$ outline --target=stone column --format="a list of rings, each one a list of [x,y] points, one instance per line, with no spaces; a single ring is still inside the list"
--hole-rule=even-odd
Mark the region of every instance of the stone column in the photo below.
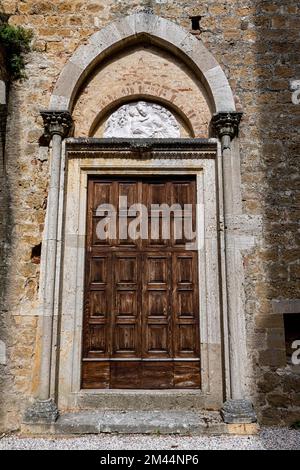
[[[236,198],[241,196],[235,194],[234,177],[236,169],[234,159],[239,157],[232,154],[232,141],[237,135],[242,113],[229,112],[227,113],[219,113],[213,116],[212,123],[214,129],[221,142],[222,154],[223,195],[224,215],[225,259],[227,311],[229,354],[230,396],[223,405],[222,414],[224,421],[228,423],[248,423],[255,422],[256,418],[252,404],[247,398],[247,393],[245,389],[246,346],[245,329],[245,320],[242,297],[243,281],[240,275],[244,267],[236,265],[241,263],[240,253],[238,253],[239,247],[236,242],[237,228],[236,220],[238,215]]]
[[[58,411],[55,403],[50,394],[51,366],[52,352],[53,322],[55,303],[56,269],[56,265],[58,233],[58,221],[61,169],[62,143],[63,138],[67,136],[72,126],[72,118],[69,112],[63,111],[42,111],[41,113],[44,122],[45,136],[52,140],[52,153],[49,190],[47,204],[47,212],[44,241],[45,245],[44,268],[43,292],[41,319],[42,325],[40,374],[39,395],[31,407],[26,410],[24,417],[24,422],[37,423],[50,423],[55,421],[58,416]]]
[[[3,286],[6,273],[5,258],[6,258],[5,249],[7,234],[7,222],[8,200],[7,187],[5,155],[6,120],[7,121],[6,83],[0,79],[0,280],[3,275]],[[0,55],[0,66],[1,64],[1,53]]]

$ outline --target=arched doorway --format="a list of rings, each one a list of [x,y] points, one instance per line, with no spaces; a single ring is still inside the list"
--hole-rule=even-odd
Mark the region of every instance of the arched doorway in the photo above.
[[[81,389],[81,359],[85,272],[87,253],[91,246],[86,245],[87,188],[96,177],[103,187],[106,178],[113,184],[129,174],[134,185],[142,187],[142,178],[150,177],[157,182],[165,180],[169,188],[172,181],[181,181],[185,177],[185,185],[194,185],[192,203],[200,205],[198,220],[204,243],[197,250],[198,273],[190,282],[200,290],[198,317],[200,325],[200,336],[194,343],[194,353],[199,351],[201,358],[201,386],[199,368],[197,382],[198,392],[197,399],[200,406],[220,409],[224,398],[232,398],[233,413],[235,405],[245,420],[250,409],[245,399],[244,363],[245,353],[244,320],[239,310],[242,305],[242,278],[236,278],[238,258],[231,250],[226,251],[237,233],[230,230],[240,212],[238,147],[235,139],[241,115],[236,113],[232,92],[223,71],[201,42],[173,23],[150,14],[139,13],[122,19],[92,36],[86,45],[79,47],[63,69],[52,96],[49,111],[43,113],[46,131],[52,136],[53,153],[49,199],[48,221],[45,234],[43,270],[42,299],[47,319],[42,326],[42,349],[40,387],[40,403],[55,398],[61,410],[96,402],[101,395],[94,383],[103,383],[103,377],[94,382],[92,395]],[[155,106],[167,109],[170,119],[176,120],[180,137],[168,139],[103,138],[113,113],[122,107],[143,101],[147,107]],[[62,144],[62,139],[73,121],[73,137]],[[230,215],[223,237],[222,231],[225,214]],[[53,329],[55,308],[60,320]],[[211,123],[219,140],[211,139]],[[57,355],[53,347],[58,337],[60,347]],[[156,343],[163,344],[163,335]],[[54,279],[54,285],[47,282]],[[87,383],[91,376],[87,373]]]

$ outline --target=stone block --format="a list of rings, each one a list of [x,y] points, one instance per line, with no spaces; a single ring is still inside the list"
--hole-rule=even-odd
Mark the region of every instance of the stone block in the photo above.
[[[260,428],[258,424],[256,423],[252,423],[250,424],[229,424],[227,425],[228,429],[228,433],[232,435],[255,435],[259,433]]]
[[[120,32],[120,28],[119,30],[114,23],[111,23],[102,30],[93,34],[89,40],[89,44],[93,45],[99,49],[99,51],[103,51],[107,49],[114,44],[122,40],[123,39]]]
[[[290,373],[291,374],[285,374],[283,378],[283,389],[284,391],[289,393],[292,391],[296,392],[300,392],[300,377],[298,374],[294,374]]]
[[[75,65],[80,69],[84,70],[86,74],[86,69],[89,69],[91,64],[94,62],[98,55],[102,52],[100,48],[94,45],[90,44],[86,45],[84,45],[77,48],[74,54],[73,54],[70,62]]]
[[[266,393],[272,391],[278,387],[281,383],[281,378],[277,373],[273,372],[266,372],[258,383],[258,387],[260,391]]]
[[[84,69],[80,66],[69,61],[64,68],[59,78],[59,81],[56,87],[52,96],[57,96],[64,97],[69,102],[71,97],[70,94],[73,89],[74,89],[80,78],[84,73]],[[66,108],[58,108],[58,110],[62,110]],[[53,110],[53,100],[51,104]]]
[[[285,350],[277,349],[279,350],[270,350],[260,351],[259,355],[259,359],[261,366],[278,367],[285,366],[286,364],[286,354]]]
[[[272,392],[274,393],[269,393],[267,396],[267,400],[268,404],[277,408],[277,407],[282,408],[286,408],[288,407],[290,403],[290,399],[288,395],[282,393],[276,392]]]

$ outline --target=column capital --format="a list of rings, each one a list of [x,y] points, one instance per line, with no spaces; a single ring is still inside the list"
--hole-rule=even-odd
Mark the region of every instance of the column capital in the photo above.
[[[69,111],[65,111],[42,110],[40,113],[43,119],[44,125],[44,132],[45,136],[52,138],[54,134],[59,135],[63,138],[68,136],[73,124],[73,120]]]
[[[225,136],[230,137],[231,140],[237,135],[239,127],[240,122],[242,117],[242,113],[238,112],[219,112],[221,113],[214,114],[212,118],[212,126],[215,131],[217,136],[221,139]]]

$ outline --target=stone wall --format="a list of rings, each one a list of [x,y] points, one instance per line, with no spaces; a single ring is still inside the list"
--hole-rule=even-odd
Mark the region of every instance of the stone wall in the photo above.
[[[0,46],[0,305],[4,302],[6,275],[6,265],[7,229],[7,216],[8,208],[5,163],[5,138],[7,111],[7,74],[5,62],[5,50]],[[6,358],[5,324],[3,315],[0,315],[0,422],[3,420],[4,410],[2,406],[2,399],[4,394],[3,379],[5,374]]]
[[[299,126],[300,106],[292,105],[289,81],[300,77],[299,36],[300,7],[297,0],[209,0],[202,2],[195,0],[158,0],[133,2],[129,0],[55,0],[51,2],[3,0],[0,5],[10,15],[9,24],[20,25],[34,30],[34,50],[27,58],[27,81],[14,83],[11,88],[8,110],[6,149],[9,207],[6,217],[8,225],[9,243],[5,260],[8,266],[6,283],[1,281],[5,298],[1,303],[2,332],[7,352],[7,366],[1,365],[4,373],[1,379],[2,407],[6,411],[1,425],[7,429],[18,428],[21,414],[27,399],[35,393],[37,356],[36,349],[37,297],[39,281],[39,246],[42,236],[47,199],[48,169],[47,151],[37,144],[43,131],[39,112],[40,108],[47,108],[52,90],[63,66],[78,46],[84,43],[91,34],[118,18],[136,11],[143,6],[151,6],[155,14],[174,21],[189,30],[191,26],[190,16],[202,15],[200,37],[222,66],[234,91],[238,109],[244,113],[240,131],[242,191],[244,212],[251,216],[259,216],[261,220],[261,238],[253,249],[247,251],[244,256],[248,354],[251,366],[248,379],[250,394],[258,408],[260,419],[266,423],[282,423],[300,420],[300,377],[286,366],[282,316],[273,313],[272,300],[300,298],[299,227],[299,179],[297,165],[299,158]]]

